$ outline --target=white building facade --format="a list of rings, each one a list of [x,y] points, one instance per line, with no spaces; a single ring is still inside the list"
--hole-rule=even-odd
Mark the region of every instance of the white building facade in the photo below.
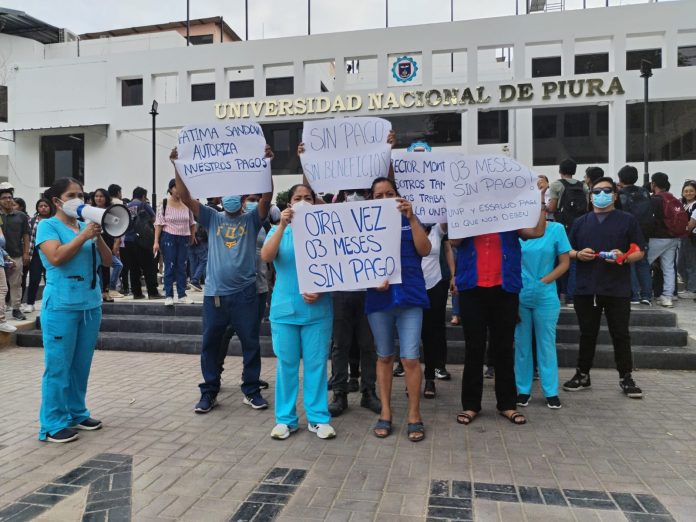
[[[277,191],[300,180],[300,163],[295,153],[303,121],[312,118],[376,115],[391,120],[402,148],[419,139],[434,147],[471,153],[506,153],[554,179],[559,161],[569,157],[579,162],[579,175],[587,165],[598,165],[611,175],[628,162],[643,172],[643,81],[638,70],[642,58],[652,61],[653,76],[650,80],[650,172],[668,172],[677,193],[685,179],[696,179],[696,1],[683,1],[560,12],[308,36],[186,47],[186,41],[175,32],[54,44],[19,44],[22,38],[0,35],[0,48],[5,56],[8,93],[8,122],[0,125],[0,177],[5,174],[31,207],[41,190],[56,178],[68,175],[82,178],[88,191],[117,182],[127,197],[137,184],[152,191],[152,100],[159,101],[156,138],[157,194],[162,195],[173,173],[167,157],[181,126],[234,117],[249,117],[261,123],[276,156],[272,167]]]

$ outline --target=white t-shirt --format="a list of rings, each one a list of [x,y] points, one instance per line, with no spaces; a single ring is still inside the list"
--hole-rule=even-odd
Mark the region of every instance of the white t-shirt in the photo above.
[[[430,254],[422,259],[422,269],[427,290],[432,288],[442,280],[442,274],[440,264],[440,255],[442,240],[445,234],[440,224],[435,224],[429,232],[428,237],[432,246]]]

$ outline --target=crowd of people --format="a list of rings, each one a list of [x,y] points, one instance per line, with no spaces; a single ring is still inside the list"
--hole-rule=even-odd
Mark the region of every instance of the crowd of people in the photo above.
[[[379,415],[372,433],[382,439],[392,434],[392,390],[395,377],[404,377],[408,403],[406,414],[408,440],[419,442],[426,435],[420,400],[437,398],[436,381],[452,379],[447,369],[447,303],[452,296],[452,323],[463,327],[465,352],[458,423],[468,426],[481,412],[484,377],[495,377],[496,410],[516,426],[528,422],[520,409],[531,401],[533,379],[538,375],[546,406],[561,409],[555,330],[563,303],[575,309],[581,334],[576,374],[561,386],[567,393],[588,389],[602,313],[606,316],[614,350],[620,389],[630,398],[642,398],[642,389],[634,382],[629,327],[631,307],[672,306],[677,298],[696,299],[696,181],[685,182],[679,199],[670,193],[669,177],[663,173],[652,174],[650,187],[638,186],[638,170],[628,165],[617,172],[618,183],[597,167],[588,167],[584,181],[575,178],[576,163],[567,159],[559,165],[560,179],[551,182],[539,175],[539,216],[534,228],[450,240],[445,224],[420,223],[409,201],[401,197],[392,176],[375,179],[370,188],[317,196],[307,182],[291,187],[287,205],[271,205],[273,192],[211,198],[204,204],[193,198],[177,173],[169,183],[167,197],[153,208],[143,187],[136,187],[128,201],[117,184],[86,194],[78,180],[61,178],[38,200],[31,220],[13,195],[13,188],[0,185],[2,216],[0,299],[8,295],[14,319],[33,309],[42,274],[46,279],[41,312],[45,352],[40,439],[56,442],[74,441],[78,430],[100,429],[101,422],[91,417],[85,405],[87,379],[101,316],[101,303],[128,296],[144,300],[143,279],[149,299],[163,299],[166,306],[192,303],[188,291],[203,291],[203,332],[200,398],[193,411],[204,415],[216,406],[230,337],[237,334],[243,350],[242,401],[253,409],[267,409],[270,403],[261,393],[269,384],[261,379],[260,326],[268,310],[273,347],[277,362],[272,439],[286,439],[300,427],[296,406],[301,381],[308,429],[324,440],[337,436],[330,420],[347,412],[349,392],[361,392],[360,405]],[[401,282],[362,290],[316,294],[299,292],[291,222],[299,206],[394,198],[401,216]],[[131,213],[131,226],[122,238],[111,238],[95,223],[84,224],[65,211],[81,200],[100,208],[123,203]],[[158,291],[158,262],[163,266],[164,295]],[[10,325],[3,321],[0,328],[10,332]],[[685,288],[677,292],[677,277]]]

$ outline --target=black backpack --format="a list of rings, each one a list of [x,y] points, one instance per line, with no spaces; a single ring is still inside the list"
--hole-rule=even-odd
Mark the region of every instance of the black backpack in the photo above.
[[[141,204],[138,208],[132,222],[133,231],[136,237],[135,242],[138,246],[144,249],[151,250],[154,244],[154,224],[152,221],[151,215],[145,210],[145,204]]]
[[[564,179],[559,180],[565,188],[558,203],[557,209],[554,215],[556,221],[564,225],[567,231],[570,229],[574,221],[579,217],[587,213],[588,209],[588,202],[587,197],[584,191],[582,182],[571,183]]]
[[[635,186],[631,186],[620,189],[619,198],[621,202],[622,210],[631,214],[635,217],[638,222],[645,239],[648,239],[654,231],[655,221],[655,215],[649,192],[644,188]]]

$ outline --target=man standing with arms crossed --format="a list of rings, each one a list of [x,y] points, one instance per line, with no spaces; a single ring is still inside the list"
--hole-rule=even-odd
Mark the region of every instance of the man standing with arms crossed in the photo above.
[[[20,309],[22,295],[22,279],[23,267],[29,264],[30,232],[28,218],[26,214],[20,211],[14,210],[13,189],[4,187],[0,192],[0,206],[2,210],[2,230],[6,240],[6,250],[14,262],[14,268],[9,269],[7,280],[12,308],[12,319],[21,321],[27,319]]]
[[[243,355],[243,369],[241,389],[244,395],[243,403],[255,409],[266,409],[269,402],[261,396],[259,385],[261,358],[256,282],[256,239],[269,210],[273,191],[264,193],[253,212],[243,211],[244,196],[234,195],[222,197],[223,212],[219,212],[193,199],[175,168],[176,187],[182,201],[192,212],[197,222],[208,230],[208,254],[203,309],[203,338],[201,356],[201,368],[204,381],[200,384],[201,398],[193,410],[197,413],[208,413],[216,404],[216,398],[220,389],[222,368],[220,351],[228,348],[221,346],[221,340],[228,326],[232,327],[240,339]],[[172,163],[179,157],[176,147],[169,156]],[[271,160],[273,156],[270,146],[266,145],[265,156]]]

